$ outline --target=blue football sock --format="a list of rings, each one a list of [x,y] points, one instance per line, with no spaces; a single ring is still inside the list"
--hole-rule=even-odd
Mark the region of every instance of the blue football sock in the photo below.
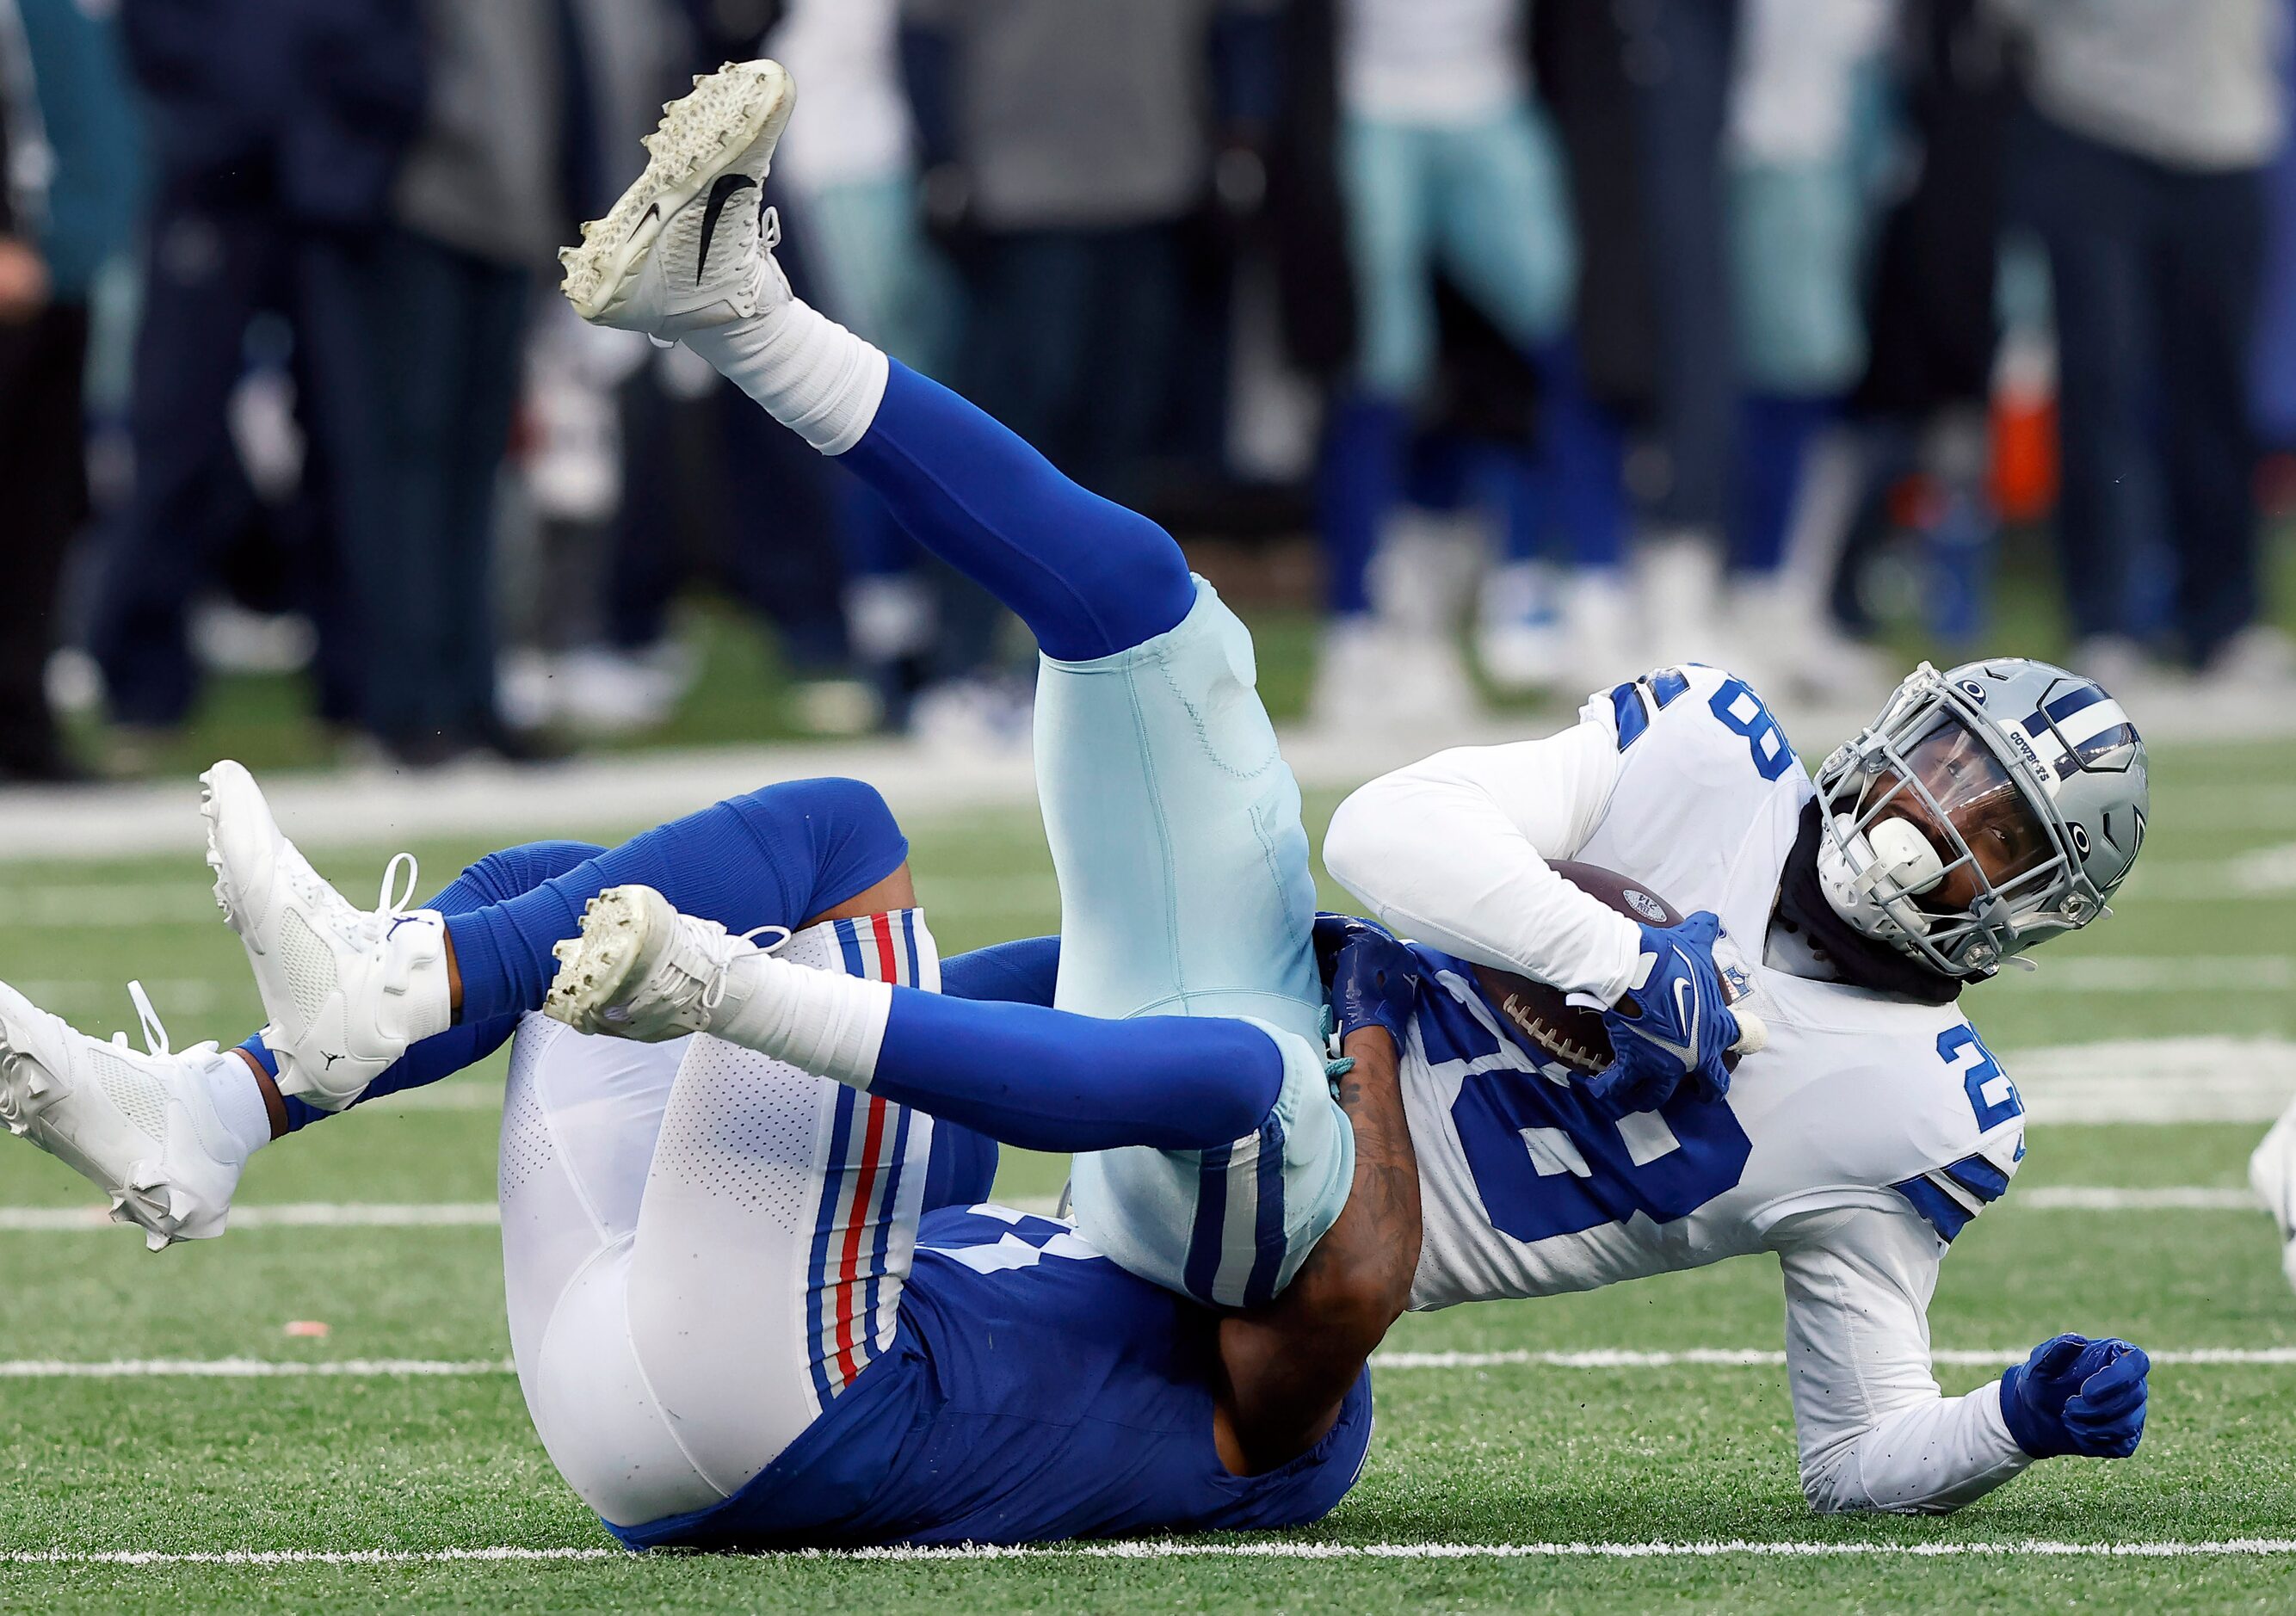
[[[1731,562],[1735,570],[1759,574],[1774,573],[1783,562],[1811,443],[1834,415],[1833,398],[1757,394],[1746,399],[1741,408],[1738,518],[1731,536]]]
[[[577,935],[587,900],[610,887],[634,883],[654,887],[680,912],[742,931],[765,926],[796,927],[886,879],[906,861],[908,845],[879,793],[861,782],[834,778],[780,783],[656,828],[509,899],[447,919],[463,986],[462,1022],[472,1023],[539,1009],[556,967],[552,945]]]
[[[1546,557],[1553,513],[1552,490],[1544,467],[1518,451],[1486,445],[1479,456],[1477,480],[1484,490],[1486,502],[1500,514],[1504,556],[1509,563],[1538,562]]]
[[[1551,504],[1549,520],[1569,536],[1571,559],[1581,568],[1615,568],[1621,563],[1628,520],[1624,482],[1624,436],[1613,414],[1589,395],[1573,344],[1566,340],[1543,347],[1535,357],[1540,386],[1538,463]]]
[[[1193,607],[1195,594],[1184,556],[1172,538],[1152,521],[1072,483],[1026,442],[969,402],[894,361],[882,403],[864,437],[837,459],[874,489],[908,535],[980,584],[1022,619],[1049,657],[1071,660],[1099,659],[1143,643],[1176,627]]]
[[[1371,610],[1366,579],[1384,521],[1398,499],[1403,480],[1409,417],[1403,405],[1389,399],[1357,398],[1334,409],[1326,433],[1318,475],[1318,506],[1327,567],[1326,598],[1333,616],[1361,616]]]
[[[868,1092],[1028,1150],[1070,1152],[1145,1145],[1166,1149],[1210,1149],[1251,1133],[1267,1118],[1281,1090],[1284,1064],[1278,1046],[1265,1031],[1242,1021],[1218,1017],[1151,1017],[1111,1021],[1025,1005],[972,1002],[897,988]]]

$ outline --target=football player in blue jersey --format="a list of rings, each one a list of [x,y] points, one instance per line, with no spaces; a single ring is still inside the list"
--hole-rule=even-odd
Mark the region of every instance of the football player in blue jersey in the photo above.
[[[222,1234],[241,1164],[267,1138],[328,1118],[308,1081],[408,1029],[442,966],[453,1025],[412,1043],[352,1099],[433,1081],[513,1038],[499,1161],[506,1289],[515,1366],[543,1443],[570,1485],[630,1546],[736,1547],[980,1541],[1305,1524],[1332,1509],[1359,1473],[1372,1428],[1366,1356],[1405,1305],[1418,1244],[1416,1185],[1397,1080],[1398,1011],[1410,989],[1388,939],[1326,933],[1345,1057],[1335,1102],[1355,1138],[1353,1194],[1279,1299],[1250,1310],[1218,1312],[1126,1271],[1066,1223],[985,1204],[997,1159],[991,1138],[907,1103],[955,1110],[1008,1140],[1046,1149],[1214,1146],[1267,1113],[1282,1075],[1247,1022],[1094,1020],[1050,1009],[1060,947],[1046,939],[939,960],[911,886],[906,842],[880,796],[857,781],[799,781],[761,789],[611,849],[545,842],[490,854],[421,911],[358,912],[334,896],[278,829],[245,771],[223,764],[209,775],[220,887],[253,958],[283,962],[289,1020],[236,1049],[171,1052],[146,1006],[150,1054],[86,1038],[0,986],[0,1118],[95,1181],[155,1245]],[[944,988],[988,1020],[945,1055],[909,1017],[890,1031],[873,1086],[843,1086],[713,1037],[590,1038],[539,1014],[552,942],[652,888],[602,884],[641,875],[691,907],[772,928],[777,964],[939,1005]],[[664,981],[693,982],[692,956],[655,960]],[[659,1001],[619,1030],[660,1037]],[[852,1029],[830,1029],[821,1061],[834,1064]],[[1013,1064],[990,1083],[979,1062]]]

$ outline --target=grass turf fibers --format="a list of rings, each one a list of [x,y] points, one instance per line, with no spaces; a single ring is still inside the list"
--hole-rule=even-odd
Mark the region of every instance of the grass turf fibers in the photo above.
[[[1381,1372],[1378,1437],[1363,1482],[1303,1543],[1473,1544],[1749,1540],[1875,1546],[2296,1538],[2296,1367],[2215,1366],[2158,1369],[2145,1446],[2127,1464],[2051,1463],[1951,1520],[1816,1519],[1800,1502],[1783,1372],[1772,1366],[1508,1367]],[[1936,1610],[2267,1610],[2296,1604],[2296,1556],[2079,1560],[2005,1554],[1994,1557],[1343,1560],[1079,1559],[908,1563],[653,1556],[537,1562],[256,1566],[0,1563],[0,1608],[50,1610],[1080,1609]],[[0,1380],[0,1553],[599,1547],[608,1541],[548,1466],[509,1374],[425,1378]],[[0,1359],[184,1358],[501,1359],[507,1352],[493,1229],[256,1229],[147,1257],[128,1231],[0,1235]],[[2020,1193],[2044,1185],[2239,1185],[2255,1126],[2038,1125],[2017,1185],[1956,1243],[1931,1317],[1939,1347],[2013,1349],[2069,1327],[2172,1348],[2296,1345],[2296,1304],[2279,1276],[2269,1224],[2254,1211],[2079,1212],[2021,1207]],[[150,982],[179,1040],[242,1035],[257,1013],[236,942],[205,908],[193,815],[182,858],[0,870],[0,890],[49,919],[0,938],[0,977],[50,988],[52,1006],[94,1031],[126,1023],[125,976]],[[1468,1308],[1406,1320],[1390,1344],[1401,1349],[1775,1348],[1783,1316],[1774,1263],[1754,1259],[1584,1296]],[[329,1123],[252,1165],[242,1201],[467,1202],[491,1199],[496,1115],[483,1107],[496,1064],[461,1080],[475,1108],[383,1107]],[[2068,992],[2042,974],[1978,992],[1970,1008],[2014,1076],[2017,1049],[2110,1038],[2296,1037],[2285,992]],[[1050,928],[1056,916],[1040,833],[1028,815],[988,815],[912,827],[921,890],[947,950]],[[2147,862],[2183,870],[2296,841],[2296,807],[2213,823],[2204,783],[2296,783],[2296,751],[2164,751]],[[2284,900],[2183,901],[2159,886],[2050,959],[2296,955],[2296,923]],[[83,1205],[85,1185],[19,1146],[0,1151],[0,1205]],[[1006,1190],[1040,1195],[1058,1186],[1058,1162],[1015,1156]],[[352,891],[365,890],[387,849],[320,861]],[[422,849],[433,887],[479,847]],[[286,1320],[327,1321],[325,1341],[285,1338]],[[1952,1367],[1940,1377],[1958,1391],[1993,1372]],[[567,824],[535,833],[612,834],[632,827]]]

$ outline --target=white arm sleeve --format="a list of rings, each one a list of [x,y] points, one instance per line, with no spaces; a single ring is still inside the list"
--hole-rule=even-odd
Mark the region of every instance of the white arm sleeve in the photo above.
[[[1343,801],[1325,836],[1324,858],[1332,875],[1396,931],[1467,960],[1509,970],[1612,1004],[1626,990],[1638,959],[1641,938],[1634,923],[1556,875],[1546,861],[1572,857],[1586,841],[1608,805],[1620,767],[1615,734],[1590,720],[1545,740],[1444,751],[1370,783]]]
[[[1805,1496],[1822,1513],[1863,1510],[1937,1513],[1958,1509],[2014,1477],[2033,1462],[2012,1440],[2001,1412],[1997,1381],[1960,1397],[1944,1398],[1932,1376],[1926,1312],[1941,1255],[1934,1235],[1915,1213],[1861,1209],[1807,1214],[1784,1220],[1771,1235],[1782,1258],[1787,1296],[1787,1358]]]

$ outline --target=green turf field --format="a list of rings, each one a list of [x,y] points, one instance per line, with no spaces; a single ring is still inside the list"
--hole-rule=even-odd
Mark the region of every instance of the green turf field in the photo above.
[[[52,1611],[1052,1608],[2000,1609],[2296,1609],[2296,1557],[2242,1551],[2144,1557],[2036,1551],[2296,1538],[2296,1300],[2280,1276],[2269,1221],[2233,1197],[2259,1125],[2039,1124],[2016,1187],[1956,1243],[1932,1317],[1940,1349],[2007,1355],[2062,1329],[2130,1335],[2155,1350],[2245,1350],[2251,1361],[2163,1365],[2140,1456],[2120,1465],[2054,1462],[1952,1520],[1815,1519],[1800,1498],[1783,1371],[1772,1362],[1555,1360],[1529,1355],[1776,1350],[1783,1313],[1774,1264],[1760,1259],[1595,1294],[1407,1318],[1389,1346],[1419,1357],[1377,1373],[1380,1434],[1354,1496],[1321,1526],[1272,1542],[1286,1558],[1240,1557],[1229,1539],[1119,1558],[1062,1551],[989,1562],[622,1556],[549,1469],[508,1374],[496,1234],[483,1223],[365,1227],[251,1226],[152,1258],[129,1230],[0,1231],[0,1608]],[[1971,1010],[2014,1075],[2018,1052],[2107,1039],[2296,1038],[2296,920],[2259,854],[2296,842],[2296,748],[2161,751],[2147,868],[2114,921],[2055,950],[2041,972],[1978,990]],[[180,857],[63,866],[0,865],[11,927],[0,939],[0,974],[94,1030],[133,1024],[122,982],[142,977],[180,1042],[242,1034],[257,1015],[236,944],[214,914],[191,823]],[[376,1203],[466,1209],[493,1197],[496,1068],[332,1122],[257,1159],[239,1205]],[[1033,819],[994,815],[912,826],[921,888],[945,951],[1051,927],[1055,894]],[[336,1364],[406,1359],[456,1371],[252,1378],[62,1375],[60,1367],[129,1358]],[[18,1145],[0,1149],[0,1210],[82,1207],[90,1193],[59,1166]],[[2034,1192],[2063,1187],[2214,1189],[2222,1206],[2073,1210]],[[101,1563],[91,1554],[384,1551],[381,1563]],[[356,896],[372,889],[389,849],[319,859]],[[1007,1193],[1038,1197],[1058,1189],[1057,1161],[1010,1161]],[[570,1550],[567,1559],[447,1560],[442,1550]],[[421,848],[431,887],[480,848]],[[1974,1386],[1998,1368],[1964,1361],[1940,1369],[1948,1390]],[[567,823],[535,833],[613,835],[634,827]],[[1513,1361],[1429,1362],[1440,1351],[1515,1355]],[[324,1321],[324,1340],[288,1337],[288,1320]],[[1549,1546],[1515,1557],[1450,1549]],[[1412,1557],[1349,1554],[1364,1546],[1403,1546]]]

